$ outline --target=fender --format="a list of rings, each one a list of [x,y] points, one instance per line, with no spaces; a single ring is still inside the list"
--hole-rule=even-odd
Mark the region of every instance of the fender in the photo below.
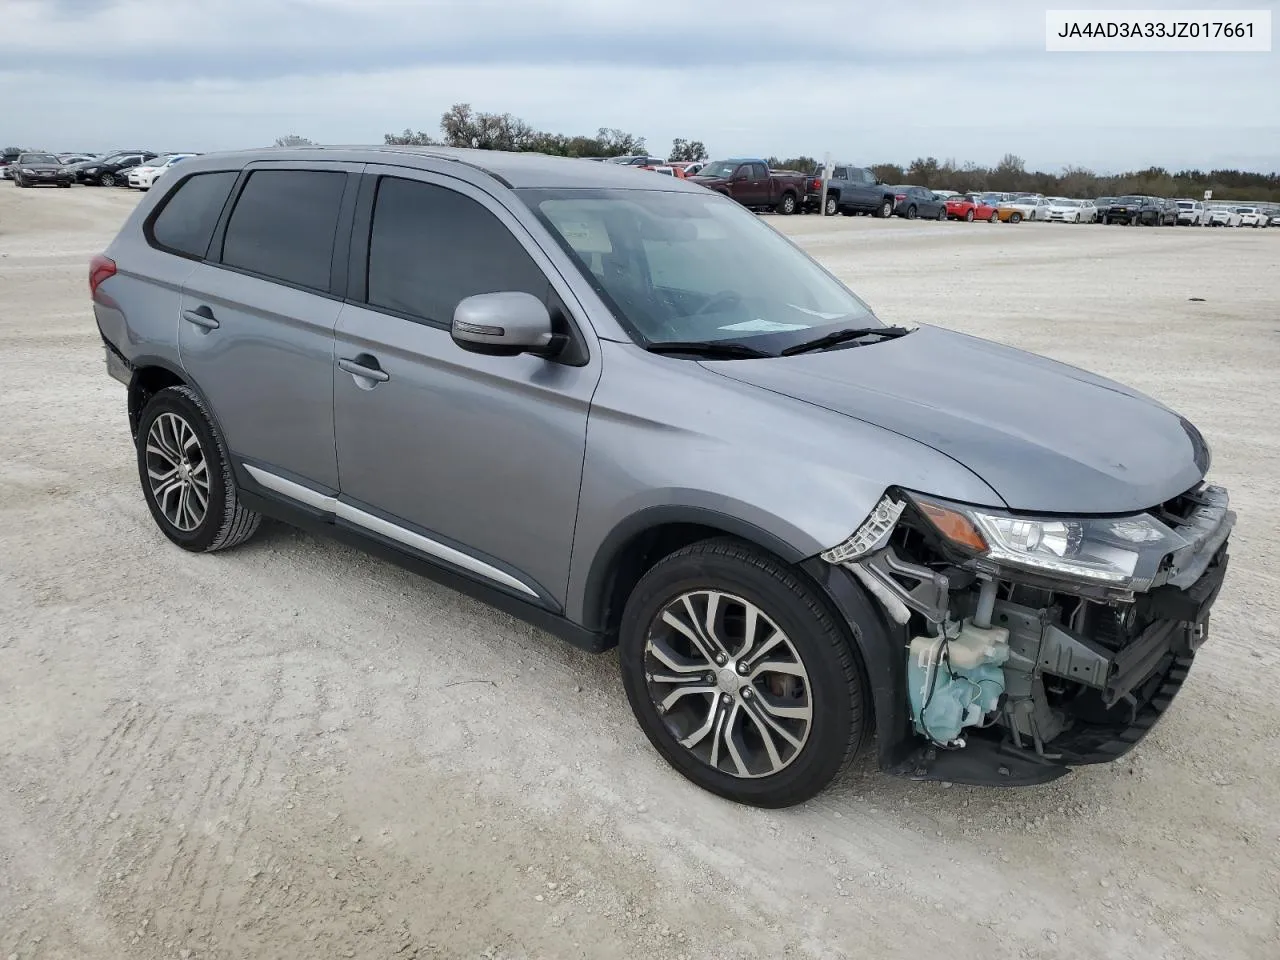
[[[799,564],[807,556],[776,535],[747,521],[709,508],[683,505],[653,505],[631,514],[616,525],[601,543],[588,570],[583,588],[582,609],[582,623],[589,629],[603,629],[608,612],[609,585],[628,544],[647,531],[674,524],[690,524],[713,528],[755,544],[773,553],[788,563]]]

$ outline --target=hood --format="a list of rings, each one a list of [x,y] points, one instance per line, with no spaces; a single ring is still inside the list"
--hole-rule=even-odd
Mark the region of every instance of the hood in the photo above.
[[[784,358],[703,363],[704,367],[721,375],[853,417],[910,438],[950,456],[984,480],[1012,510],[1064,514],[1102,514],[1143,511],[1193,488],[1208,470],[1209,452],[1195,426],[1155,401],[1117,383],[1043,357],[935,327],[923,326],[896,340]],[[945,498],[947,490],[923,490]]]
[[[730,182],[727,178],[695,175],[685,179],[706,186],[725,186]]]
[[[39,163],[18,163],[16,162],[12,165],[19,169],[27,169],[39,171],[55,171],[65,169],[61,164]]]

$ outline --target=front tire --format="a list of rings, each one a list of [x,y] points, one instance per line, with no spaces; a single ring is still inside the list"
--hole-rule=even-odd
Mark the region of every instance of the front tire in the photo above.
[[[1010,223],[1015,224],[1020,223],[1023,218],[1020,212],[1015,212],[1010,215],[1009,220]]]
[[[115,175],[111,173],[105,173],[100,176],[99,181],[100,185],[104,187],[111,187],[115,185],[116,181]]]
[[[786,565],[751,545],[727,538],[700,542],[669,555],[645,574],[627,601],[620,628],[619,649],[622,678],[634,714],[651,743],[678,772],[702,788],[736,802],[774,809],[804,802],[825,788],[861,747],[865,734],[863,678],[849,640],[817,590]]]
[[[241,505],[225,445],[202,398],[188,386],[175,386],[158,391],[147,403],[140,418],[136,440],[138,470],[146,501],[157,525],[168,538],[183,549],[195,552],[212,552],[244,543],[259,527],[261,516]]]
[[[836,197],[828,196],[825,202],[825,206],[823,212],[825,216],[832,216],[836,215],[838,207],[838,202]]]

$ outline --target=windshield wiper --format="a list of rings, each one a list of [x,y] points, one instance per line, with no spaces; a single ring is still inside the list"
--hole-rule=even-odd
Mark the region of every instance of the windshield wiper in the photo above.
[[[894,326],[883,326],[885,327],[853,328],[841,329],[817,338],[787,347],[780,351],[780,356],[789,356],[809,351],[820,350],[843,343],[869,336],[877,336],[883,339],[890,339],[900,337],[910,333],[910,329]]]
[[[774,357],[774,354],[740,343],[728,341],[686,341],[684,342],[657,342],[649,344],[644,348],[649,352],[663,354],[688,354],[711,359],[749,359]]]

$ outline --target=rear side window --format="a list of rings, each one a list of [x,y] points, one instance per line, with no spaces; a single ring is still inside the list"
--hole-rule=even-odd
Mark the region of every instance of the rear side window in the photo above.
[[[228,222],[223,243],[222,262],[226,265],[291,284],[321,291],[329,290],[335,236],[347,173],[335,171],[294,170],[257,170],[249,176]]]
[[[370,236],[367,297],[369,304],[447,327],[459,300],[482,293],[517,291],[529,293],[546,303],[550,282],[507,227],[481,204],[457,192],[436,185],[387,177],[379,182]]]
[[[183,180],[165,199],[162,206],[151,222],[149,240],[156,246],[180,255],[204,259],[214,229],[223,207],[238,174],[232,171],[197,174]]]

